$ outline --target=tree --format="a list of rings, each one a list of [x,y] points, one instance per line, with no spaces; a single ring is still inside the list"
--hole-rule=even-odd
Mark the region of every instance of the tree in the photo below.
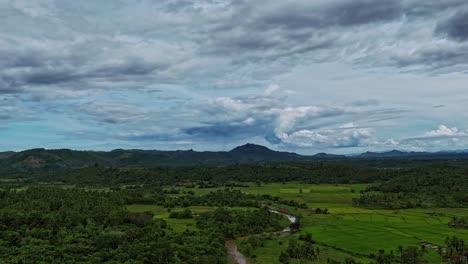
[[[447,238],[445,242],[446,246],[446,252],[444,256],[444,258],[454,264],[464,264],[468,263],[468,246],[465,242],[465,241],[456,237],[450,237],[452,238]]]

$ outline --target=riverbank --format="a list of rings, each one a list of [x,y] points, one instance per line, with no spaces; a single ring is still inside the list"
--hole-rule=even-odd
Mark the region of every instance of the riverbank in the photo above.
[[[239,252],[235,240],[228,240],[225,244],[227,252],[228,264],[251,264],[248,260],[243,254]],[[282,236],[289,235],[291,232],[291,228],[288,227],[280,231],[269,233],[254,234],[249,236],[248,237],[257,236],[262,236],[270,234],[271,235]],[[288,219],[291,224],[296,222],[297,218],[294,216],[283,213],[280,212],[270,208],[269,211],[272,213],[279,214],[284,216]],[[248,238],[246,237],[245,237],[241,239],[243,239]]]

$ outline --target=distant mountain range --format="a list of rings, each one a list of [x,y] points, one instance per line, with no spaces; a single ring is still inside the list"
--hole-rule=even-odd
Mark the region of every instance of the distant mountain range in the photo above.
[[[396,159],[394,158],[417,159],[468,159],[468,150],[449,151],[431,152],[409,152],[394,150],[391,151],[383,152],[366,152],[359,155],[355,156],[355,158],[391,158]]]
[[[79,151],[64,149],[53,150],[39,149],[34,149],[18,152],[0,152],[0,172],[18,171],[43,170],[47,171],[52,170],[83,167],[96,165],[105,166],[143,166],[147,167],[160,166],[185,166],[208,165],[243,164],[278,162],[308,162],[325,160],[381,159],[416,159],[420,160],[443,159],[468,159],[468,151],[462,150],[458,151],[430,152],[406,152],[394,150],[386,152],[367,152],[353,156],[335,155],[324,153],[313,155],[300,155],[296,153],[275,151],[263,146],[252,144],[246,144],[227,151],[213,151],[197,152],[192,150],[180,151],[138,150],[128,150],[118,149],[106,152],[102,151]]]

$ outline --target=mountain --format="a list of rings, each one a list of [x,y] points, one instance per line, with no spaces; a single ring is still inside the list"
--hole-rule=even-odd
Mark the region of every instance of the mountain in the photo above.
[[[426,160],[461,159],[468,159],[468,152],[459,150],[460,151],[450,151],[428,152],[407,152],[395,150],[385,152],[366,152],[356,156],[353,156],[353,158],[360,159],[405,159]]]
[[[266,147],[249,143],[235,148],[227,153],[230,157],[231,160],[237,163],[247,163],[268,162],[291,161],[300,160],[306,157],[295,153],[274,151]]]
[[[301,156],[295,153],[281,152],[274,151],[263,146],[251,144],[247,144],[235,148],[228,152],[198,152],[191,150],[165,151],[153,150],[131,150],[117,149],[109,152],[97,151],[77,151],[66,149],[51,150],[41,149],[33,149],[20,152],[4,152],[0,153],[0,172],[18,172],[41,171],[48,171],[97,165],[106,166],[143,166],[147,167],[160,166],[185,166],[208,165],[217,165],[243,163],[259,163],[303,160],[305,156]]]
[[[282,152],[277,152],[270,149],[264,146],[248,143],[247,144],[240,146],[237,147],[228,152],[234,154],[251,154],[265,155],[280,153]]]
[[[309,156],[288,152],[274,151],[264,146],[252,144],[246,144],[227,151],[209,151],[199,152],[191,150],[164,151],[156,150],[130,150],[118,149],[111,151],[78,151],[66,149],[49,150],[45,149],[34,149],[18,152],[0,152],[0,174],[17,173],[24,173],[40,171],[53,171],[72,168],[77,168],[96,165],[110,167],[128,166],[139,167],[172,166],[224,165],[229,164],[246,164],[280,162],[311,162],[323,160],[359,160],[400,159],[417,160],[468,159],[468,152],[464,151],[422,152],[407,152],[395,150],[384,152],[367,152],[353,156],[336,155],[324,153]]]
[[[359,155],[359,157],[364,158],[387,158],[404,157],[415,156],[428,154],[429,153],[421,152],[407,152],[395,150],[391,150],[393,151],[383,152],[366,152]]]
[[[339,155],[324,153],[319,153],[312,156],[313,157],[319,159],[343,159],[348,158],[344,155]]]
[[[15,154],[15,152],[11,151],[7,151],[5,152],[0,152],[0,159],[2,159],[10,157],[10,156]]]

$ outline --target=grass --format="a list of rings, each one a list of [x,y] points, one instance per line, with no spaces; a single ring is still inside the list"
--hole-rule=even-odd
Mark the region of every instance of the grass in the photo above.
[[[149,205],[136,204],[127,206],[127,209],[132,212],[143,212],[148,211],[154,213],[154,218],[159,219],[164,219],[167,223],[169,227],[173,230],[177,232],[182,232],[186,230],[192,231],[197,230],[195,223],[195,219],[179,219],[169,218],[169,213],[167,209],[161,206],[153,205]],[[191,210],[193,214],[198,214],[210,211],[216,209],[215,207],[201,206],[192,206],[185,208],[173,208],[174,211],[187,209],[187,208]],[[253,210],[257,208],[239,207],[233,207],[230,209],[237,210]]]
[[[177,219],[169,218],[169,213],[167,209],[161,206],[153,205],[142,205],[138,204],[136,205],[131,205],[127,206],[127,209],[132,212],[142,212],[149,211],[154,213],[154,218],[164,219],[172,230],[179,232],[182,232],[186,230],[191,230],[189,231],[197,230],[194,219]],[[209,207],[189,207],[190,211],[191,209],[193,213],[200,213],[208,211],[214,209]],[[172,210],[180,210],[176,208]]]
[[[263,263],[274,264],[279,263],[278,258],[281,252],[286,249],[289,239],[296,239],[298,235],[291,235],[293,236],[278,238],[274,238],[270,240],[265,240],[263,247],[258,248],[255,252],[256,257],[250,261],[254,264],[258,264]],[[320,253],[318,263],[327,263],[327,259],[332,259],[342,261],[351,256],[347,253],[344,253],[338,250],[326,246],[316,245],[320,249]],[[357,257],[353,257],[358,261],[364,262],[368,261],[368,259]],[[290,263],[295,264],[295,261]]]
[[[352,257],[364,263],[368,263],[370,259],[365,257],[382,249],[388,252],[396,250],[398,246],[419,246],[423,242],[443,246],[447,236],[457,236],[468,241],[468,230],[452,229],[447,224],[453,216],[468,216],[468,208],[443,208],[392,210],[373,210],[353,207],[352,199],[359,196],[359,191],[364,189],[367,185],[318,185],[294,183],[274,183],[256,186],[237,188],[246,193],[255,194],[268,194],[286,199],[304,202],[311,208],[329,208],[330,215],[320,215],[312,214],[306,210],[296,210],[295,213],[303,216],[301,223],[302,227],[300,233],[281,238],[277,237],[265,241],[264,246],[255,251],[256,258],[251,263],[278,263],[278,257],[282,250],[286,249],[288,240],[295,239],[302,233],[309,232],[318,243],[321,250],[320,263],[326,263],[327,258],[343,260],[347,257]],[[157,217],[166,219],[171,227],[175,230],[195,229],[194,220],[169,219],[167,209],[158,206],[146,205],[133,205],[128,207],[132,211],[153,211]],[[180,190],[193,191],[197,195],[203,195],[221,188],[202,189],[194,188],[183,188]],[[429,249],[427,260],[431,263],[440,263],[439,257],[435,251]],[[193,212],[198,213],[215,209],[210,207],[189,207]]]
[[[341,259],[351,256],[369,255],[383,249],[387,251],[396,250],[398,246],[419,246],[423,242],[443,246],[445,238],[449,236],[457,236],[468,241],[468,230],[450,229],[447,224],[453,216],[468,216],[468,209],[440,208],[396,210],[374,210],[352,207],[352,198],[359,196],[359,191],[365,188],[365,185],[308,185],[293,183],[285,184],[267,184],[261,187],[249,188],[242,191],[254,194],[263,194],[268,193],[286,199],[298,200],[304,202],[311,208],[329,208],[330,215],[319,215],[311,214],[305,210],[295,212],[303,215],[301,233],[309,232],[313,235],[313,239],[319,242],[322,246],[322,259],[328,258]],[[278,252],[287,247],[284,242],[282,247],[274,245],[278,241],[290,238],[282,238],[269,241],[266,247],[259,249],[256,253],[258,257],[256,263],[278,263],[277,257],[272,260],[271,256],[279,256]],[[439,259],[435,251],[429,249],[428,260],[432,263],[437,263]],[[364,257],[361,261],[366,262]]]

